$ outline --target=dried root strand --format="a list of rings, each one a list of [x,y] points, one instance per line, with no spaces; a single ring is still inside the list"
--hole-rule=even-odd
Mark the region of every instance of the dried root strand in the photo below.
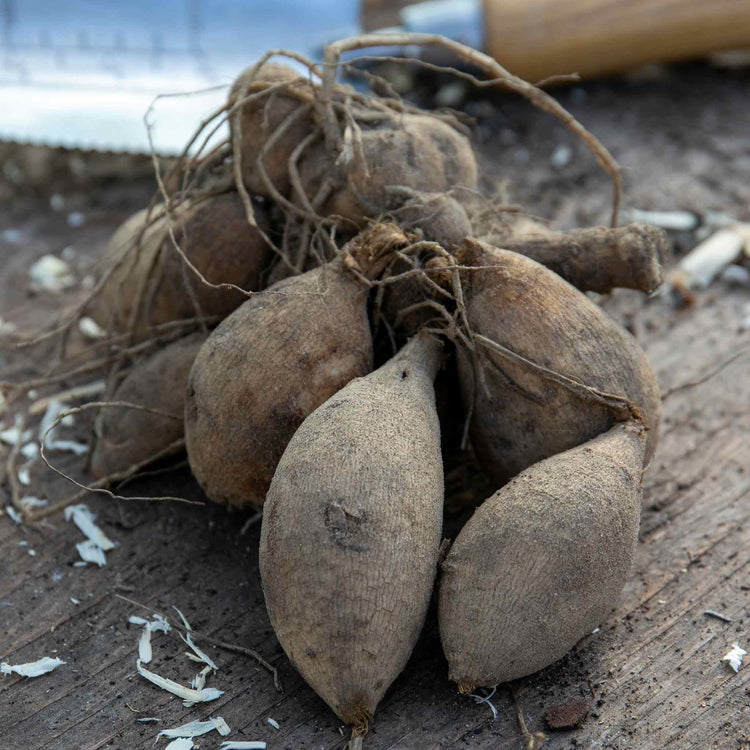
[[[182,415],[177,416],[158,409],[125,402],[98,402],[90,402],[81,406],[61,411],[40,439],[40,456],[47,467],[79,488],[81,492],[33,514],[27,514],[27,519],[32,522],[57,512],[89,493],[98,492],[105,494],[113,499],[155,501],[173,501],[202,506],[204,503],[183,498],[170,496],[152,497],[130,497],[117,495],[106,488],[113,483],[128,478],[150,464],[162,458],[175,454],[184,449],[185,442],[182,438],[173,442],[162,450],[146,459],[123,470],[104,477],[90,485],[83,484],[52,464],[47,455],[45,445],[46,437],[65,417],[81,413],[88,410],[111,407],[136,409],[168,418],[182,420]]]

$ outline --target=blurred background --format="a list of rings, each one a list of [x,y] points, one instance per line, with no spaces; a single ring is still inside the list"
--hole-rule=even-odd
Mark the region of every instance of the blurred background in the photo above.
[[[116,227],[151,201],[156,189],[149,139],[165,167],[205,117],[223,103],[232,80],[268,50],[285,48],[319,61],[324,43],[366,31],[404,30],[444,34],[488,52],[510,71],[543,87],[607,146],[623,169],[623,221],[644,221],[667,229],[673,247],[670,274],[699,248],[711,247],[701,285],[680,276],[651,298],[623,289],[600,301],[611,316],[635,335],[648,354],[664,391],[701,377],[747,348],[750,331],[750,6],[749,0],[257,0],[0,0],[0,375],[17,381],[47,371],[51,348],[12,348],[76,307],[93,288],[93,267]],[[735,676],[720,660],[734,639],[746,646],[748,588],[740,576],[747,559],[748,357],[716,377],[665,402],[662,448],[648,472],[637,560],[616,617],[583,647],[522,685],[528,727],[542,730],[547,707],[587,695],[593,678],[597,693],[591,716],[577,734],[558,733],[546,747],[746,748],[747,671]],[[279,658],[278,647],[265,617],[257,571],[257,527],[242,538],[237,519],[220,509],[168,504],[114,505],[89,499],[123,539],[122,563],[72,578],[74,538],[65,524],[29,529],[34,558],[16,537],[28,531],[3,518],[0,570],[4,571],[0,636],[33,649],[56,648],[77,667],[74,684],[62,670],[58,692],[33,681],[0,686],[9,747],[150,747],[155,729],[136,724],[127,701],[133,634],[126,632],[111,591],[134,591],[166,605],[187,600],[211,632]],[[358,65],[387,79],[394,92],[424,109],[453,108],[470,127],[487,191],[562,230],[609,223],[612,186],[584,145],[553,118],[520,98],[398,57],[458,66],[430,49],[387,47],[364,51]],[[521,746],[513,702],[500,689],[496,722],[485,705],[474,706],[448,685],[435,627],[421,640],[408,673],[393,688],[368,741],[378,748],[467,747],[514,750]],[[226,706],[225,717],[275,748],[344,747],[337,721],[288,666],[284,701],[277,704],[244,663],[234,667],[235,702]],[[466,476],[459,472],[446,477],[452,498],[466,492]],[[76,584],[77,610],[57,582],[65,574]],[[43,488],[50,498],[66,496],[70,488],[51,479]],[[706,608],[732,613],[732,625],[703,617]],[[279,734],[265,723],[271,709],[285,729]],[[13,424],[0,399],[0,428]],[[0,446],[0,473],[10,446]],[[10,501],[0,481],[0,508]],[[161,494],[157,484],[140,494]]]
[[[98,0],[2,0],[0,7],[0,138],[85,149],[147,151],[149,147],[144,116],[158,95],[192,92],[191,96],[161,98],[148,113],[154,144],[160,153],[177,153],[193,129],[193,123],[222,103],[226,87],[238,72],[269,50],[285,48],[319,61],[324,43],[368,30],[402,30],[443,34],[486,50],[515,74],[534,83],[553,76],[575,73],[591,78],[650,63],[699,58],[724,49],[750,46],[750,3],[647,0],[620,2],[609,0],[441,0],[208,0],[133,0],[128,3]],[[378,49],[375,54],[413,54],[416,50]]]

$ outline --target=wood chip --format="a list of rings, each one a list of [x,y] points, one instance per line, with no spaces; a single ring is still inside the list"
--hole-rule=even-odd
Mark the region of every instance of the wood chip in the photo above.
[[[549,728],[555,730],[570,730],[578,727],[584,722],[588,715],[593,704],[591,699],[579,699],[569,703],[556,705],[547,710],[545,716],[545,720]]]

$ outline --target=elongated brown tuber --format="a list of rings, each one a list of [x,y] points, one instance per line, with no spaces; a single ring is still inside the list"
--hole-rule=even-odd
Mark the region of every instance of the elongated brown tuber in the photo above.
[[[441,640],[449,665],[449,676],[466,692],[477,686],[490,686],[531,674],[559,659],[608,616],[627,577],[637,540],[642,492],[641,479],[645,442],[641,426],[625,422],[589,442],[532,465],[482,504],[458,536],[441,567],[439,614]]]
[[[260,560],[266,604],[277,637],[295,667],[344,722],[353,724],[360,732],[366,728],[380,699],[404,666],[422,628],[433,585],[441,537],[443,482],[439,427],[432,384],[440,361],[440,345],[425,334],[418,336],[378,371],[353,381],[311,414],[301,425],[283,455],[271,485],[262,525]]]
[[[262,505],[280,456],[297,428],[313,410],[355,377],[367,374],[374,364],[367,308],[368,289],[346,266],[350,266],[362,276],[379,273],[393,248],[407,244],[406,236],[393,225],[378,224],[353,239],[345,248],[343,257],[311,271],[284,280],[252,297],[217,327],[200,350],[190,374],[185,413],[188,457],[193,473],[211,500],[237,507]]]

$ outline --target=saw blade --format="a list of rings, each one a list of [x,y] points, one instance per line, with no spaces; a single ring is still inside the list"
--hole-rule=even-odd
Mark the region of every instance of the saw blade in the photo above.
[[[149,152],[146,112],[157,153],[177,153],[205,116],[222,105],[230,82],[269,49],[284,48],[318,59],[324,43],[357,33],[359,4],[356,0],[132,0],[127,3],[85,0],[0,0],[0,135],[2,139],[88,149]],[[191,93],[183,96],[156,96]]]

